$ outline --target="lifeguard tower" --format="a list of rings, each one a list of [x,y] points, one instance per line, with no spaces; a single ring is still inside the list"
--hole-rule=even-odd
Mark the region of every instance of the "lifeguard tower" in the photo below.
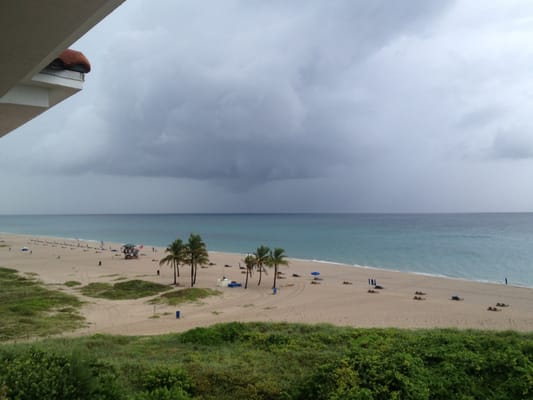
[[[121,251],[124,255],[125,259],[137,259],[139,254],[139,250],[132,244],[126,244],[121,247]]]

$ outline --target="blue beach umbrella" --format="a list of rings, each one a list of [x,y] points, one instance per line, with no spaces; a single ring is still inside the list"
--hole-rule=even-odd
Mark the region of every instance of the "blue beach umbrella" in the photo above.
[[[311,275],[315,276],[319,276],[320,274],[320,272],[316,271],[315,272],[311,272]]]

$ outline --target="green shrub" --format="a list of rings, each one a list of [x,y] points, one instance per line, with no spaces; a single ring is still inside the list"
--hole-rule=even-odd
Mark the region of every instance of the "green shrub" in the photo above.
[[[182,389],[174,387],[169,389],[164,387],[162,388],[158,388],[151,391],[144,391],[134,396],[132,400],[189,400],[193,398],[189,394],[183,391]]]
[[[0,387],[5,388],[6,397],[19,400],[50,399],[85,399],[89,398],[108,399],[121,399],[119,388],[114,383],[116,377],[112,368],[100,362],[93,363],[78,356],[64,356],[30,348],[27,352],[12,354],[2,354],[0,361]]]
[[[234,342],[240,340],[249,329],[247,324],[236,322],[221,324],[217,324],[208,328],[195,328],[185,332],[180,335],[180,341],[183,343],[192,343],[204,345],[215,345],[230,342]]]
[[[438,330],[361,329],[334,327],[330,325],[304,325],[284,323],[235,323],[194,329],[184,333],[142,337],[101,335],[72,339],[54,339],[37,343],[0,346],[0,399],[54,398],[51,393],[66,393],[73,398],[83,391],[85,399],[208,399],[336,400],[427,399],[435,400],[462,399],[512,400],[519,399],[533,399],[533,333]],[[43,385],[32,386],[32,382],[43,382]]]
[[[160,388],[172,389],[176,387],[188,391],[193,387],[192,383],[186,372],[182,368],[176,367],[160,366],[151,370],[150,370],[145,374],[143,383],[144,389],[150,392]]]

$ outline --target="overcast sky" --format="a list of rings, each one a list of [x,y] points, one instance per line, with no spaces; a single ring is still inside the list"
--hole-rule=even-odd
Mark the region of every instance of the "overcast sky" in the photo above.
[[[533,2],[529,0],[402,0],[295,0],[127,1],[71,47],[82,51],[93,64],[82,91],[0,140],[0,213],[227,212],[450,212],[533,211]]]

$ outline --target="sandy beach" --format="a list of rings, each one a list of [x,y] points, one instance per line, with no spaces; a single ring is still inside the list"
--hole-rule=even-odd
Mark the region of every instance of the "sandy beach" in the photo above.
[[[172,269],[165,266],[159,267],[159,259],[164,256],[164,248],[143,247],[139,260],[125,260],[119,250],[121,244],[105,243],[102,250],[99,243],[46,237],[0,234],[0,266],[16,269],[22,273],[35,273],[44,284],[80,296],[86,303],[81,312],[87,320],[87,326],[67,335],[82,335],[98,333],[133,335],[149,335],[184,331],[196,327],[234,321],[255,321],[311,323],[329,323],[334,325],[359,327],[446,328],[533,331],[533,289],[502,284],[483,283],[389,271],[290,259],[290,266],[281,266],[282,277],[278,281],[278,294],[272,292],[273,271],[269,270],[258,288],[257,283],[258,274],[254,273],[246,290],[242,287],[217,287],[217,280],[223,277],[244,284],[245,275],[239,264],[243,265],[242,255],[210,252],[210,261],[215,264],[199,269],[197,287],[221,290],[222,295],[210,297],[198,304],[185,304],[178,306],[154,306],[147,303],[148,298],[133,300],[109,300],[84,297],[75,289],[63,285],[68,281],[79,281],[84,285],[94,282],[115,282],[126,279],[142,279],[171,285],[173,281]],[[189,267],[184,265],[179,282],[181,288],[189,287]],[[384,288],[371,293],[369,282],[371,278]],[[498,311],[489,311],[487,307],[495,307],[497,303],[508,303],[509,307],[497,307]],[[312,271],[320,272],[319,280],[313,279]],[[423,292],[421,300],[414,299],[416,292]],[[452,301],[451,296],[460,296],[461,301]],[[178,320],[175,315],[178,309],[181,315]],[[26,246],[29,251],[20,251]]]

